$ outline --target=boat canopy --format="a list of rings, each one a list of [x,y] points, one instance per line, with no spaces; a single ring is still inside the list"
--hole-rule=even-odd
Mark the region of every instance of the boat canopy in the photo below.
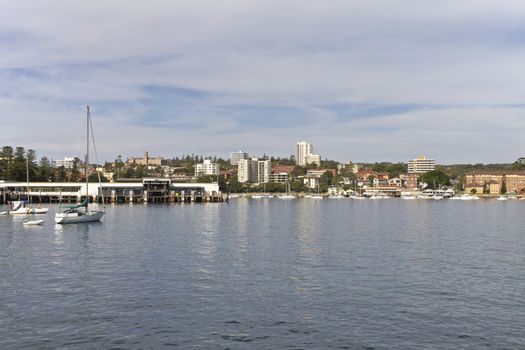
[[[66,206],[66,208],[73,209],[75,209],[83,207],[87,208],[88,206],[89,200],[87,196],[80,204],[71,206]]]

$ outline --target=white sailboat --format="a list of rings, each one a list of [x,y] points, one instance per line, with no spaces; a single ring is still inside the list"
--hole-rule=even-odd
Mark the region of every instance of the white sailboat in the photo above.
[[[83,223],[100,221],[105,212],[102,210],[89,210],[89,205],[89,143],[91,123],[90,112],[89,106],[87,106],[86,127],[86,147],[85,166],[86,188],[86,196],[83,202],[78,205],[70,206],[60,212],[56,212],[55,221],[58,224]],[[99,181],[100,183],[100,176]]]
[[[296,196],[291,194],[290,185],[289,180],[287,183],[287,191],[285,195],[281,195],[277,197],[280,199],[296,199]]]
[[[32,208],[29,206],[26,207],[26,201],[14,201],[11,203],[12,207],[8,214],[18,215],[23,214],[27,215],[34,214],[43,214],[47,213],[49,209],[40,207],[40,205],[36,208]],[[29,177],[29,163],[26,155],[26,177],[27,199],[27,204],[30,205],[30,200]]]

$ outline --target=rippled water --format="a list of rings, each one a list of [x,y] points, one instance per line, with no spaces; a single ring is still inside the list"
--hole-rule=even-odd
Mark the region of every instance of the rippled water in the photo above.
[[[258,200],[237,199],[228,204],[131,206],[108,206],[106,221],[102,223],[58,226],[53,223],[54,206],[42,227],[23,227],[23,217],[0,216],[0,349],[153,349],[170,347],[210,349],[525,349],[525,201],[446,201]]]

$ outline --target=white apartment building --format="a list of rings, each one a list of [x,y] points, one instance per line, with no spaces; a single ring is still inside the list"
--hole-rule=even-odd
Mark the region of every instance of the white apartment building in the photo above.
[[[231,152],[230,155],[230,165],[238,165],[239,160],[240,160],[248,159],[248,153],[244,152],[240,150],[241,151],[235,152]]]
[[[424,156],[420,156],[415,159],[409,160],[408,163],[408,173],[411,174],[423,174],[429,171],[431,171],[435,170],[435,160],[431,159],[428,159]]]
[[[306,165],[313,164],[317,164],[315,165],[320,166],[321,164],[321,159],[320,155],[311,154],[307,156],[305,162],[306,160]]]
[[[312,163],[316,164],[320,167],[321,160],[321,156],[313,154],[314,150],[313,144],[309,143],[305,141],[299,141],[296,146],[296,164],[300,166],[305,166]]]
[[[238,181],[242,183],[250,182],[255,183],[265,183],[269,182],[270,175],[271,171],[271,162],[268,160],[260,160],[257,158],[250,159],[243,159],[239,160],[238,165]]]
[[[219,175],[219,167],[217,163],[212,163],[211,159],[206,159],[202,162],[204,163],[196,164],[195,167],[195,176],[197,177],[205,175]]]
[[[64,160],[55,160],[54,163],[55,167],[59,167],[63,166],[66,169],[72,169],[74,164],[75,158],[73,157],[65,157]]]

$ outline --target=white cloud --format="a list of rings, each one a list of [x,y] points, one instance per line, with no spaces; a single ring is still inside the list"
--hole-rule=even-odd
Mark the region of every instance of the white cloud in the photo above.
[[[223,154],[241,148],[257,153],[290,155],[296,140],[307,138],[315,142],[320,153],[330,158],[368,160],[403,160],[420,153],[427,153],[446,162],[469,161],[511,161],[522,153],[524,145],[518,134],[524,128],[522,108],[508,106],[522,104],[525,54],[522,36],[525,13],[525,3],[518,1],[371,1],[191,1],[152,1],[132,5],[126,1],[99,2],[41,1],[35,3],[0,1],[0,117],[4,144],[32,144],[42,153],[57,157],[72,154],[67,149],[78,137],[85,104],[92,104],[99,136],[99,148],[107,159],[141,153],[145,149],[167,156],[184,153]],[[418,105],[421,109],[377,117],[346,121],[337,112],[319,107],[333,104]],[[279,129],[256,125],[257,118],[237,106],[252,106],[260,109],[276,107],[290,108],[303,115],[305,122]],[[206,94],[182,105],[175,99],[154,100],[145,86],[162,86],[201,91]],[[147,127],[143,121],[159,117],[152,110],[174,120],[171,126]],[[199,124],[201,128],[181,128],[184,123]],[[298,117],[283,113],[282,118],[294,121]],[[235,118],[254,120],[250,125]]]

